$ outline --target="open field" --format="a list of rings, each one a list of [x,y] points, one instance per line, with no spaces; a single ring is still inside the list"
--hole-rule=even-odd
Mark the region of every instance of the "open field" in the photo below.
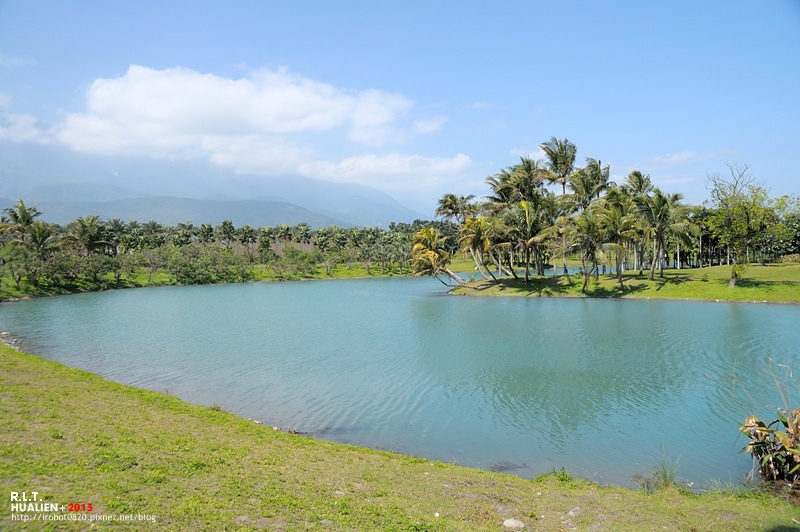
[[[586,297],[687,299],[713,301],[735,301],[789,303],[800,303],[800,264],[774,264],[765,266],[749,266],[734,289],[727,288],[731,269],[725,266],[697,269],[665,270],[663,279],[657,273],[654,281],[647,280],[647,271],[640,277],[637,271],[625,272],[623,276],[624,292],[620,287],[615,275],[600,274],[596,282],[593,276],[586,294],[581,294],[582,278],[573,274],[570,279],[559,277],[558,284],[554,284],[552,277],[534,277],[527,283],[523,279],[503,278],[497,283],[485,281],[476,282],[471,285],[474,289],[458,288],[452,292],[467,295],[556,297]]]
[[[412,457],[329,442],[278,431],[209,406],[187,404],[171,396],[112,383],[94,375],[0,346],[0,482],[4,493],[38,491],[40,500],[47,503],[92,503],[92,515],[154,515],[157,522],[138,522],[133,528],[150,530],[243,530],[276,528],[286,530],[499,530],[506,519],[517,519],[533,530],[583,529],[600,530],[792,530],[800,511],[776,496],[732,489],[698,495],[671,486],[650,492],[614,487],[603,487],[557,472],[530,480]],[[86,521],[58,521],[30,529],[87,530]],[[22,522],[11,520],[10,503],[5,501],[0,528],[22,528]],[[99,529],[118,529],[113,523],[94,524]]]

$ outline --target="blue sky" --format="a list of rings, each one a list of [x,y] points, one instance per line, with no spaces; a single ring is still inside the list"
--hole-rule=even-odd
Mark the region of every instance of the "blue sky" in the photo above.
[[[707,200],[706,174],[727,172],[726,163],[745,163],[773,196],[800,193],[795,158],[800,132],[800,1],[540,2],[333,2],[321,1],[141,2],[0,0],[0,141],[51,144],[98,156],[201,160],[252,175],[295,175],[371,185],[428,214],[443,192],[486,195],[485,177],[519,161],[520,156],[542,157],[538,145],[554,136],[577,144],[579,165],[589,156],[610,164],[612,177],[619,182],[634,168],[650,174],[656,185],[668,192],[681,192],[691,204]]]

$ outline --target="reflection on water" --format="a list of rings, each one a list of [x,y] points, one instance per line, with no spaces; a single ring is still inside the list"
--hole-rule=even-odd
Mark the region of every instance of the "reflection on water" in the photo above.
[[[384,279],[141,289],[50,298],[0,305],[0,328],[23,338],[28,351],[129,384],[169,392],[194,403],[217,404],[242,416],[327,438],[528,476],[559,467],[600,482],[629,484],[631,475],[651,472],[663,453],[680,460],[679,476],[698,485],[712,478],[739,479],[751,468],[748,459],[737,452],[745,443],[737,437],[737,423],[752,412],[769,418],[780,399],[768,370],[769,360],[797,368],[800,361],[793,335],[800,312],[795,306],[567,299],[438,297],[443,293],[431,279]]]

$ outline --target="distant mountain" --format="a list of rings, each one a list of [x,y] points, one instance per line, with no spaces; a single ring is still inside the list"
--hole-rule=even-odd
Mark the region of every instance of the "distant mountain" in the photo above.
[[[33,188],[26,196],[27,200],[33,203],[44,201],[54,201],[99,202],[148,197],[148,195],[131,189],[109,185],[104,185],[93,183],[76,184],[72,183],[53,185],[44,185]]]
[[[90,202],[47,200],[35,202],[42,214],[42,219],[51,223],[66,224],[81,216],[98,215],[102,219],[119,218],[125,221],[135,220],[142,222],[153,220],[166,225],[175,225],[181,222],[190,221],[196,225],[207,223],[216,225],[225,220],[231,220],[237,228],[247,224],[253,227],[274,226],[282,224],[293,225],[304,221],[312,227],[321,227],[332,225],[347,227],[353,225],[348,222],[320,214],[286,202],[250,200],[229,201],[223,200],[200,200],[185,198],[154,196]],[[9,205],[0,204],[3,208],[14,203],[9,200]],[[28,206],[35,203],[26,201]]]
[[[280,176],[266,177],[240,174],[204,161],[150,160],[80,154],[59,146],[0,141],[0,197],[23,198],[28,204],[39,203],[42,211],[47,203],[65,216],[88,206],[79,203],[140,200],[143,207],[147,198],[205,199],[227,203],[214,206],[210,212],[230,214],[222,219],[233,219],[241,206],[236,201],[265,201],[287,204],[348,224],[363,226],[386,226],[391,222],[409,222],[426,216],[405,207],[389,195],[367,186],[323,181],[297,176]],[[161,199],[153,209],[168,214],[167,200]],[[189,202],[178,202],[175,208],[187,213]],[[105,210],[105,205],[78,214],[99,213]],[[118,212],[107,216],[125,218],[125,214]],[[287,215],[295,211],[287,207],[284,211]],[[296,223],[287,218],[283,223]],[[73,209],[66,203],[76,203]]]

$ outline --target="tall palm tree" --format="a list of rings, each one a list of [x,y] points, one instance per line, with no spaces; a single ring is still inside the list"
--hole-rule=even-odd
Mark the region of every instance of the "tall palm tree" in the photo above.
[[[647,232],[654,244],[654,253],[648,279],[653,280],[657,262],[663,278],[663,258],[666,248],[666,236],[670,234],[680,237],[689,233],[692,229],[688,221],[689,207],[681,204],[682,197],[681,193],[668,194],[663,192],[655,187],[651,196],[640,196],[635,198],[636,204],[646,228]]]
[[[604,209],[597,204],[593,204],[574,217],[575,235],[575,246],[580,252],[583,275],[582,292],[586,292],[592,273],[597,273],[597,265],[600,260],[605,260],[605,256],[601,249],[605,236],[602,215]]]
[[[457,226],[462,227],[467,217],[477,213],[477,207],[469,201],[474,198],[474,195],[462,196],[450,193],[446,193],[440,198],[437,204],[437,208],[434,215],[443,217],[445,219],[454,219]]]
[[[654,187],[649,174],[643,174],[638,170],[633,170],[626,178],[625,182],[619,188],[622,193],[629,197],[631,202],[635,202],[637,198],[642,198],[649,197],[652,193]],[[634,228],[634,245],[635,267],[639,269],[639,275],[643,274],[646,237],[646,223],[639,213],[634,212],[635,219]]]
[[[626,251],[626,246],[635,234],[634,229],[635,217],[626,211],[623,203],[617,203],[615,204],[607,203],[608,207],[604,209],[599,214],[608,242],[604,247],[606,251],[613,251],[615,256],[616,266],[616,275],[621,289],[624,290],[624,287],[622,275],[624,267],[623,261]]]
[[[551,183],[562,184],[562,195],[566,193],[566,185],[575,168],[574,167],[577,150],[575,144],[566,139],[558,139],[552,136],[550,140],[540,145],[541,148],[545,153],[547,159],[548,179]]]

